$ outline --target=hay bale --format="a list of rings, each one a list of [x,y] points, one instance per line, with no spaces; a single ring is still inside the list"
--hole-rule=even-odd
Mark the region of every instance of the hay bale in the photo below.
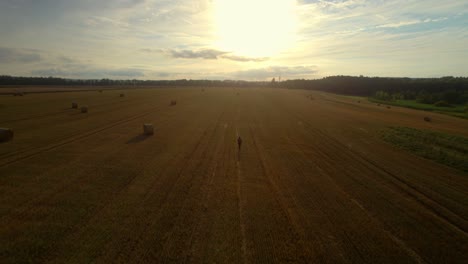
[[[152,124],[148,123],[144,124],[143,125],[143,133],[146,135],[153,135],[154,133],[154,128]]]
[[[176,100],[172,100],[170,104],[172,106],[176,105],[177,103],[177,101]]]
[[[120,94],[120,97],[125,97],[125,95],[124,94]]]
[[[429,122],[433,121],[432,120],[430,117],[426,116],[424,117],[424,121]]]
[[[78,104],[76,102],[72,102],[72,107],[73,109],[77,109],[78,108]]]
[[[14,134],[12,130],[8,128],[0,128],[0,142],[5,142],[9,141],[13,139]]]
[[[81,109],[81,113],[88,113],[88,106],[82,106]]]
[[[387,109],[391,109],[391,106],[387,106]]]

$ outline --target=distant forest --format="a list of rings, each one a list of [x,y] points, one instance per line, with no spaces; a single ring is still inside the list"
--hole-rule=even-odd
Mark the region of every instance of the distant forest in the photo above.
[[[51,77],[20,77],[0,75],[0,86],[5,85],[15,85],[19,86],[24,85],[53,86],[185,86],[208,87],[231,87],[252,86],[265,85],[269,82],[250,82],[238,80],[189,80],[185,79],[175,80],[127,80],[99,79],[70,79]]]
[[[161,86],[165,87],[170,86],[179,87],[184,86],[207,87],[273,87],[293,89],[308,89],[347,95],[363,96],[372,97],[381,100],[416,100],[423,103],[433,104],[440,101],[444,101],[450,104],[466,104],[468,101],[468,77],[416,78],[402,78],[335,76],[312,80],[301,79],[278,82],[274,79],[269,82],[259,82],[232,80],[189,80],[185,79],[177,80],[123,80],[101,79],[69,79],[50,77],[24,77],[0,76],[0,85],[9,86],[33,85],[44,86],[54,85],[59,86]]]
[[[438,102],[452,104],[466,104],[468,101],[468,77],[462,77],[422,78],[399,78],[367,77],[334,76],[316,80],[289,80],[281,83],[282,87],[291,88],[310,89],[346,95],[373,97],[373,98],[385,101],[402,100],[416,100],[421,103],[434,104]]]

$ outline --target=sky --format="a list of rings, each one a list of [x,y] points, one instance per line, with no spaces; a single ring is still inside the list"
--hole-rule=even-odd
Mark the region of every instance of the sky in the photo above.
[[[279,76],[283,79],[314,79],[335,75],[402,77],[468,76],[468,0],[445,1],[435,0],[416,1],[412,0],[237,0],[113,0],[101,1],[81,0],[0,0],[0,75],[35,76],[92,79],[96,78],[125,79],[222,79],[267,80]]]

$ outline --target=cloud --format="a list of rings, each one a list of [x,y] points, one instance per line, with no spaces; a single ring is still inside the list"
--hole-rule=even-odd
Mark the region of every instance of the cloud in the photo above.
[[[31,71],[31,74],[37,76],[46,77],[50,76],[59,77],[65,77],[69,76],[70,72],[65,71],[59,68],[43,68],[45,69],[40,69]]]
[[[402,21],[394,23],[390,23],[382,25],[377,26],[377,28],[398,28],[404,26],[412,25],[421,23],[424,21],[416,20],[411,20],[409,21]]]
[[[207,59],[209,60],[224,59],[241,62],[260,62],[265,61],[269,59],[268,57],[250,57],[234,55],[234,54],[230,52],[213,49],[208,49],[192,50],[184,49],[180,50],[176,49],[156,49],[144,48],[139,50],[140,52],[149,53],[162,53],[174,58],[193,59]]]
[[[268,57],[257,57],[259,58],[250,57],[238,56],[230,54],[228,54],[220,56],[225,59],[242,62],[250,62],[248,61],[256,62],[260,62],[265,61],[269,59]]]
[[[117,28],[127,28],[131,25],[129,23],[120,21],[121,20],[109,18],[104,16],[89,16],[85,21],[85,25],[90,26],[96,26],[94,27],[101,26],[111,26]]]
[[[433,22],[438,22],[443,21],[449,19],[446,17],[441,17],[439,18],[432,19],[428,18],[423,20],[421,19],[416,19],[407,21],[403,21],[392,23],[385,24],[376,26],[376,28],[397,28],[405,26],[413,25],[417,24]]]
[[[170,49],[166,51],[173,57],[176,58],[194,59],[198,58],[207,59],[218,59],[218,56],[228,53],[226,52],[213,49],[204,49],[196,51],[190,50],[178,50]]]
[[[164,52],[164,50],[162,49],[153,49],[147,48],[143,48],[138,50],[141,52],[148,53],[154,53],[159,52],[157,53]]]
[[[45,77],[52,76],[56,77],[73,78],[112,78],[123,79],[145,77],[144,69],[134,68],[120,68],[110,69],[105,67],[99,66],[90,65],[82,64],[66,64],[54,67],[50,67],[46,68],[38,69],[31,71],[31,75]]]
[[[347,8],[354,7],[362,3],[364,1],[360,0],[337,0],[331,1],[319,0],[319,5],[323,7],[331,7],[339,9],[343,8]]]
[[[65,56],[59,56],[57,57],[58,61],[65,63],[72,63],[76,62],[75,60],[69,57]]]
[[[38,51],[30,49],[20,49],[8,48],[0,47],[0,63],[31,63],[41,61],[41,57]]]

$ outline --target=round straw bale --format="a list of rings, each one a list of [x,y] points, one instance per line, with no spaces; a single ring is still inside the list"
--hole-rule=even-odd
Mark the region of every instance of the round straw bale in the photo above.
[[[121,95],[120,93],[120,97],[124,97],[126,96],[122,93]]]
[[[0,142],[5,142],[9,141],[13,139],[14,134],[12,130],[8,128],[0,128]]]
[[[88,106],[82,106],[81,109],[81,113],[88,113]]]
[[[145,123],[144,125],[143,123],[143,133],[146,135],[153,135],[154,133],[154,129],[153,125],[149,123]]]
[[[77,109],[78,108],[78,104],[76,102],[72,102],[72,108]]]

